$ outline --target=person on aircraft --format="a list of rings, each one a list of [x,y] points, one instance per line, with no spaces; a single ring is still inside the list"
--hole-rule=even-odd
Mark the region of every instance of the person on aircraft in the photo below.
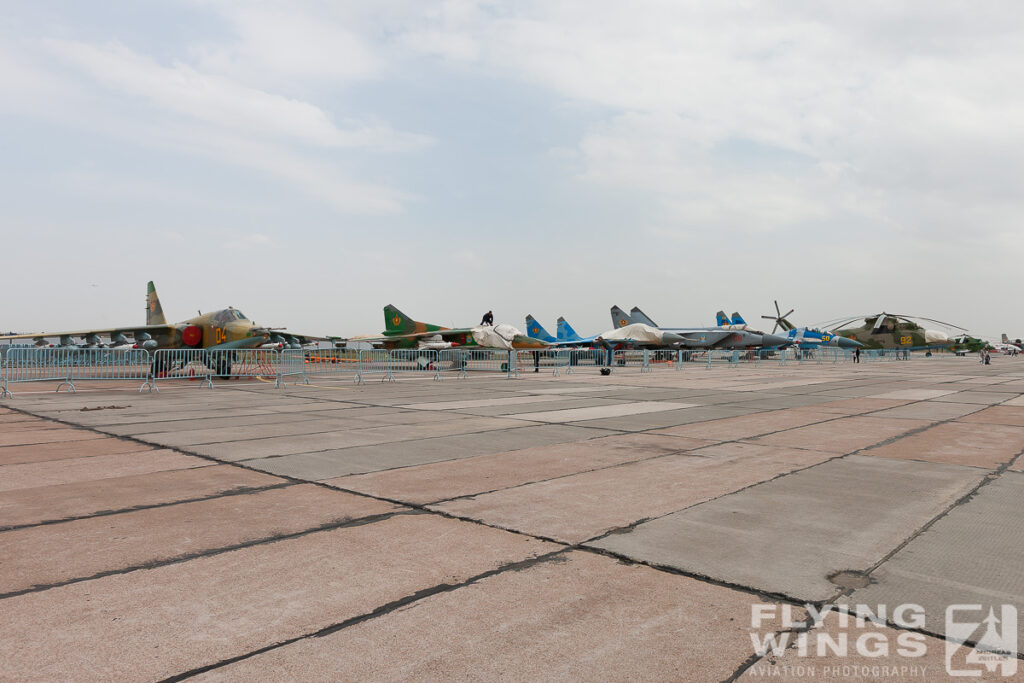
[[[490,309],[482,318],[481,325],[493,326],[493,319],[494,321],[493,313]]]

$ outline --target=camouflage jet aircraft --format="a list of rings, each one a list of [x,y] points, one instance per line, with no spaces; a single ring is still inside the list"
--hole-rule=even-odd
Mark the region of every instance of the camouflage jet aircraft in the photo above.
[[[832,331],[840,336],[859,341],[868,349],[889,349],[893,348],[907,350],[949,347],[954,341],[944,332],[923,327],[914,321],[921,320],[966,332],[964,328],[940,321],[919,316],[910,316],[883,312],[878,314],[847,319],[830,325]],[[864,320],[860,327],[843,327],[859,320]]]
[[[75,348],[142,349],[148,350],[186,348],[224,349],[279,348],[298,348],[311,341],[327,340],[329,338],[285,333],[282,328],[268,328],[259,326],[233,307],[195,316],[177,324],[167,324],[154,284],[151,280],[147,287],[147,301],[146,324],[87,330],[59,332],[45,332],[0,336],[0,342],[22,339],[33,339],[38,347],[48,346],[47,338],[59,339],[59,347]],[[82,344],[75,344],[76,338],[82,339]],[[103,343],[102,337],[108,338],[110,343]]]
[[[379,337],[367,336],[353,337],[348,341],[378,344],[388,349],[413,348],[432,350],[437,350],[455,347],[466,348],[533,349],[542,349],[551,347],[547,342],[524,335],[513,326],[504,324],[452,329],[437,325],[414,321],[392,305],[384,306],[385,330]]]

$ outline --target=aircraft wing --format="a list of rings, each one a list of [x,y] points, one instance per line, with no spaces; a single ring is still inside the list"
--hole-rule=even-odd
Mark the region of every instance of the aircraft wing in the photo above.
[[[446,342],[461,342],[467,337],[472,338],[473,328],[458,328],[432,331],[428,331],[389,335],[362,335],[348,338],[348,341],[376,344],[400,341],[414,341],[437,338]]]
[[[549,345],[554,348],[560,348],[592,345],[596,340],[598,336],[591,336],[593,337],[582,338],[574,340],[566,340],[549,342]]]
[[[85,330],[30,333],[0,336],[0,342],[46,338],[58,338],[62,337],[83,338],[93,335],[103,337],[108,337],[118,334],[127,334],[146,333],[152,336],[169,333],[172,327],[168,325],[139,325]]]

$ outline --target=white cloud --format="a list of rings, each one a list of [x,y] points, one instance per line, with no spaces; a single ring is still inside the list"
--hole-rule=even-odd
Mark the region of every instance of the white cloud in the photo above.
[[[233,40],[195,45],[189,49],[202,68],[246,81],[273,82],[281,86],[294,79],[308,80],[353,81],[365,80],[378,75],[382,67],[381,58],[363,36],[345,27],[339,14],[343,7],[336,4],[320,4],[315,14],[303,14],[301,6],[245,2],[212,5],[228,22],[234,34]]]
[[[1024,137],[1024,96],[1016,86],[1024,75],[1022,18],[1009,3],[985,10],[956,3],[932,3],[908,8],[866,2],[844,7],[818,3],[772,4],[677,3],[656,1],[635,3],[539,2],[489,12],[481,2],[473,10],[441,11],[410,28],[403,44],[477,65],[547,89],[563,98],[606,108],[604,121],[581,132],[578,154],[584,180],[618,191],[651,196],[663,219],[730,230],[798,228],[816,222],[823,227],[856,215],[861,230],[900,230],[954,236],[979,213],[987,214],[986,226],[1004,231],[1024,209],[1013,180],[1024,173],[1024,161],[1015,152]],[[766,162],[729,146],[736,141],[748,141],[766,150],[795,155]],[[993,202],[1006,209],[997,216],[989,208]],[[472,46],[446,51],[436,45]]]
[[[130,95],[144,97],[161,109],[225,128],[236,134],[276,138],[324,147],[370,146],[393,149],[411,148],[429,142],[425,137],[393,131],[384,126],[360,126],[347,129],[338,128],[323,110],[311,104],[242,85],[225,78],[199,71],[181,62],[165,67],[118,44],[96,46],[80,42],[49,40],[45,44],[55,54],[85,71],[100,83]]]

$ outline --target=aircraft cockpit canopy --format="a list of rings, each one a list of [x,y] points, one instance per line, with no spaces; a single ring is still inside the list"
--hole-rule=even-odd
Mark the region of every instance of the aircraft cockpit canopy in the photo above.
[[[219,311],[216,315],[215,319],[217,323],[222,324],[236,320],[249,320],[244,314],[237,310],[232,308]]]

